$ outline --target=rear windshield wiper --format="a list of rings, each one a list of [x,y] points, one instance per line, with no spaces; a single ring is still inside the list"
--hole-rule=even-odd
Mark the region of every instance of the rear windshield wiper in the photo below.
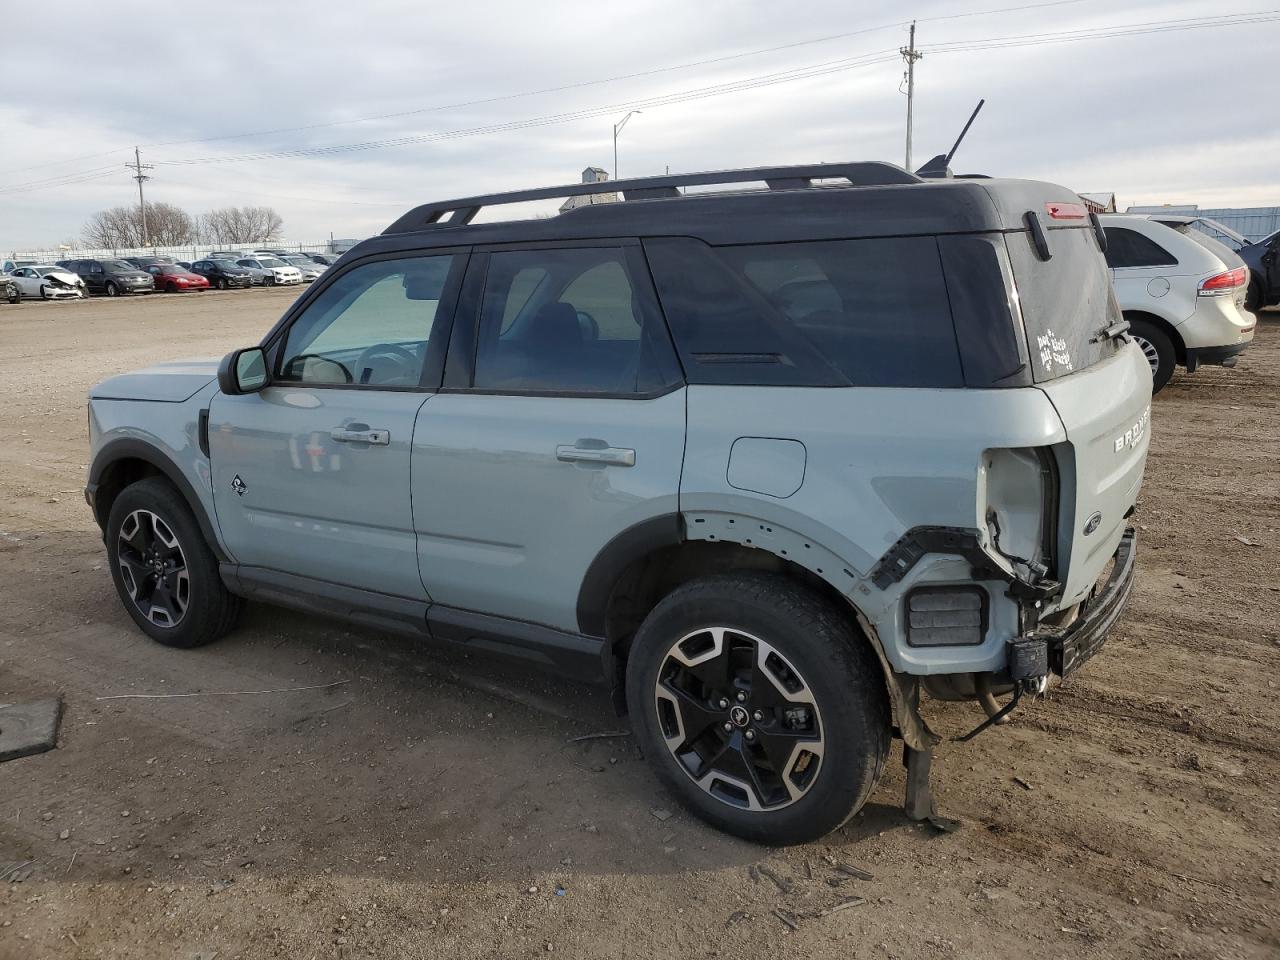
[[[1122,320],[1108,326],[1093,336],[1090,340],[1091,343],[1100,343],[1105,341],[1119,338],[1130,330],[1130,325],[1129,320]]]

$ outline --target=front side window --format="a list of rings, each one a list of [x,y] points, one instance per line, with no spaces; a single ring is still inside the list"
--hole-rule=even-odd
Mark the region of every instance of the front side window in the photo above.
[[[670,362],[670,346],[660,317],[647,290],[636,282],[626,247],[508,251],[491,253],[482,303],[473,384],[478,389],[506,392],[577,392],[615,394],[646,394],[666,386],[678,379]]]
[[[327,287],[290,327],[275,380],[287,383],[381,387],[414,387],[420,383],[430,344],[447,333],[440,316],[440,302],[458,258],[447,255],[376,261],[353,268]]]

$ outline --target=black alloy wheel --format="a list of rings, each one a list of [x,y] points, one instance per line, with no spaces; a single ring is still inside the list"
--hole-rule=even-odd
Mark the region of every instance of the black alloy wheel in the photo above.
[[[157,626],[167,628],[177,627],[186,615],[191,596],[190,578],[185,554],[176,534],[162,518],[150,510],[138,509],[128,514],[118,532],[117,559],[120,575],[129,599],[143,617]]]
[[[823,727],[818,706],[804,678],[767,642],[740,629],[718,625],[701,628],[677,640],[668,650],[655,685],[654,704],[665,745],[696,786],[725,803],[754,812],[788,806],[803,796],[818,774],[824,753]]]

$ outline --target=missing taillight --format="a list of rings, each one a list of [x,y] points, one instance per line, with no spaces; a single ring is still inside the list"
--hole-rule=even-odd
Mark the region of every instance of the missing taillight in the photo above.
[[[1248,280],[1248,267],[1241,266],[1205,279],[1199,285],[1198,296],[1218,296],[1234,294],[1238,288],[1244,286]]]

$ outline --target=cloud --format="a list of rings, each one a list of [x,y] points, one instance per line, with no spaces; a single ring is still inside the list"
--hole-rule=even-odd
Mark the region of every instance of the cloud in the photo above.
[[[94,210],[136,200],[136,188],[123,164],[142,143],[145,162],[156,163],[148,194],[195,212],[226,204],[268,203],[282,212],[290,238],[300,241],[375,233],[410,206],[432,199],[571,181],[589,164],[612,168],[613,106],[881,51],[888,61],[773,86],[645,108],[619,139],[623,175],[819,160],[902,159],[905,101],[898,91],[903,65],[891,55],[906,39],[901,25],[770,53],[530,96],[507,95],[709,60],[890,23],[902,14],[879,5],[813,0],[798,19],[793,5],[658,1],[596,6],[492,0],[481,5],[400,3],[218,4],[207,16],[171,18],[172,40],[160,34],[153,5],[116,3],[108,11],[86,0],[59,7],[66,22],[94,22],[94,29],[29,34],[0,60],[0,251],[52,244],[73,237]],[[1205,206],[1280,204],[1270,105],[1280,23],[960,53],[930,52],[930,44],[1206,15],[1193,4],[1153,2],[1118,10],[1098,0],[1085,0],[979,17],[955,17],[975,9],[1018,5],[1016,0],[923,3],[911,13],[921,18],[915,162],[947,149],[979,96],[988,103],[957,158],[957,169],[1053,180],[1079,190],[1117,190],[1121,203],[1198,202]],[[164,161],[224,157],[438,134],[575,111],[596,115],[556,124],[318,157],[171,166]],[[99,179],[27,192],[4,192],[4,188],[80,172]],[[473,104],[360,123],[333,122],[468,102]],[[247,132],[255,136],[180,143]]]

